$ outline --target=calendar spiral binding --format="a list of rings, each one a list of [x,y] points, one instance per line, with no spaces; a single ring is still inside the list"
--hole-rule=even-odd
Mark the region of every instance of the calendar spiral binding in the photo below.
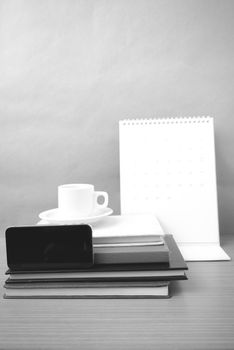
[[[120,125],[149,125],[168,124],[176,124],[197,123],[208,123],[214,120],[213,119],[213,118],[209,116],[187,116],[185,117],[169,117],[149,118],[132,118],[134,119],[127,118],[119,121]]]

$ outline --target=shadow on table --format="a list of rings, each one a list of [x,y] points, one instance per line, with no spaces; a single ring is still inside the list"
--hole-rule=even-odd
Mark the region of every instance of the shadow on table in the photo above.
[[[170,294],[172,297],[175,296],[180,295],[183,291],[183,286],[182,284],[187,282],[185,281],[172,281],[170,287]]]

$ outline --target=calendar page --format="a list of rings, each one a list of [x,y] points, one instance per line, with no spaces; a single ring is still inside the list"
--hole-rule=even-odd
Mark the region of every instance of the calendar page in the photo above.
[[[157,217],[166,233],[173,234],[177,242],[182,245],[191,244],[219,244],[219,232],[217,200],[215,154],[213,117],[182,117],[180,118],[140,119],[119,121],[120,139],[120,177],[121,199],[121,213],[125,214],[132,213],[154,213]]]

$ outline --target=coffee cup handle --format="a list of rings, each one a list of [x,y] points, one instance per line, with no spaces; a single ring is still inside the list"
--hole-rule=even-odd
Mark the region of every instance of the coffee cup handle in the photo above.
[[[107,192],[99,191],[95,191],[94,195],[95,207],[98,208],[106,208],[108,204],[108,194]],[[98,198],[102,196],[104,198],[104,202],[101,204],[98,203]]]

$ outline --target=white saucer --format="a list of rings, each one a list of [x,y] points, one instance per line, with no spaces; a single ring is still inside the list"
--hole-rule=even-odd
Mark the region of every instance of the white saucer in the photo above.
[[[92,213],[90,216],[73,218],[62,217],[60,212],[59,214],[59,212],[58,208],[54,209],[53,209],[45,211],[39,214],[39,218],[51,224],[86,224],[95,222],[100,220],[107,216],[111,215],[113,212],[113,210],[109,208],[105,208],[99,209]]]

